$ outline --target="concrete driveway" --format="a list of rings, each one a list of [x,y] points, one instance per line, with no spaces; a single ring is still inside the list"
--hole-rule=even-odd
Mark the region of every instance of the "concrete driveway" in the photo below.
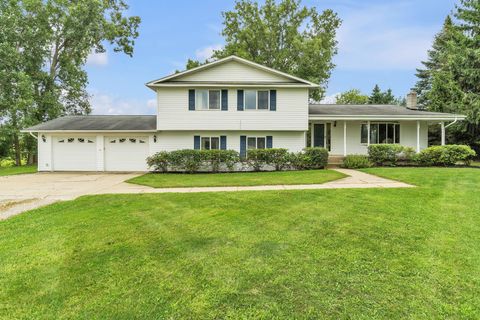
[[[51,173],[38,173],[34,174],[29,174],[5,176],[0,177],[0,220],[5,219],[16,214],[61,200],[71,200],[83,195],[94,194],[111,193],[108,191],[118,188],[118,185],[123,185],[125,180],[140,175],[140,173]]]

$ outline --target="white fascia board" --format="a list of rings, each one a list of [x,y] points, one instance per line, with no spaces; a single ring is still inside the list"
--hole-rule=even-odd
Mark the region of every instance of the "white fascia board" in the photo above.
[[[325,115],[321,116],[309,115],[309,120],[353,120],[351,121],[358,120],[370,120],[374,121],[381,120],[395,120],[399,121],[401,120],[405,121],[412,120],[437,121],[452,121],[456,119],[459,120],[463,120],[467,117],[458,115],[458,116],[453,115],[451,116],[424,116],[420,117],[416,116],[390,116],[368,115],[364,115],[360,116],[356,115],[347,116],[336,116],[332,115],[332,116]]]
[[[186,87],[191,88],[200,87],[204,87],[213,88],[211,87],[220,88],[255,88],[259,87],[272,88],[272,87],[279,88],[319,88],[319,86],[315,86],[304,84],[278,84],[280,83],[244,84],[240,83],[236,84],[232,83],[233,84],[217,83],[176,83],[171,82],[167,83],[162,83],[149,86],[151,89],[155,90],[155,88],[166,87]]]
[[[156,130],[20,130],[20,132],[25,133],[33,132],[44,133],[83,133],[81,134],[90,133],[131,133],[129,132],[136,133],[154,133],[158,131]]]
[[[155,82],[162,82],[166,81],[189,74],[213,67],[213,66],[229,61],[237,61],[249,65],[258,69],[264,70],[274,74],[280,75],[293,80],[303,83],[312,87],[319,87],[319,85],[311,82],[307,80],[299,78],[295,76],[279,71],[254,62],[232,55],[221,59],[217,60],[191,69],[176,73],[167,76],[162,78],[147,82],[146,85],[148,87],[153,87],[159,84]]]

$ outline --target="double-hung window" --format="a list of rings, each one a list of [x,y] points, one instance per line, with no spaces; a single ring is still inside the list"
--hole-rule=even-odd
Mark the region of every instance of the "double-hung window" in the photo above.
[[[220,148],[220,138],[218,137],[201,137],[201,149],[204,150],[219,150]]]
[[[247,140],[247,150],[258,149],[265,149],[266,147],[266,137],[248,137]]]
[[[400,124],[396,123],[370,123],[370,144],[400,144]],[[368,143],[368,124],[361,124],[361,143],[365,144]]]
[[[245,110],[268,110],[269,108],[270,103],[269,98],[269,91],[267,90],[245,90],[244,93],[244,98]]]
[[[221,102],[221,90],[195,90],[195,104],[197,109],[202,110],[220,110]]]

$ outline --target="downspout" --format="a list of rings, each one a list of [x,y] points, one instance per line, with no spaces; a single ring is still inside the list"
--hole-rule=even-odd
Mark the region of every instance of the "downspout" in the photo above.
[[[29,133],[31,136],[37,140],[38,140],[38,137],[34,135],[30,130]]]
[[[458,117],[457,119],[456,115],[454,121],[449,124],[445,126],[445,129],[456,123],[458,121]]]

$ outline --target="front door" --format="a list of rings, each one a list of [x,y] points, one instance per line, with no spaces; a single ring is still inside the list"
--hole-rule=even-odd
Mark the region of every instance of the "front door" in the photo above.
[[[316,147],[325,147],[325,125],[323,124],[314,124],[314,133],[313,146]]]

